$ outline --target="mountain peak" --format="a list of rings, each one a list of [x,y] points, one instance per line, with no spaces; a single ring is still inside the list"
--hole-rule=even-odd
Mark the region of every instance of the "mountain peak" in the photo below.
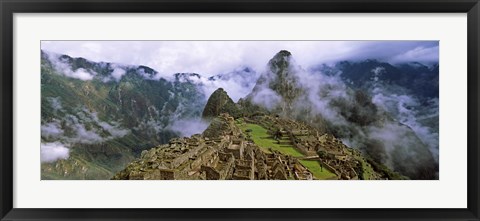
[[[299,84],[300,79],[297,73],[301,68],[300,66],[296,65],[291,53],[286,50],[281,50],[271,58],[268,64],[268,69],[260,75],[251,93],[247,96],[247,100],[251,101],[260,107],[269,109],[270,110],[277,109],[280,114],[288,116],[293,104],[294,100],[304,94],[304,88]]]
[[[290,60],[292,56],[292,54],[288,51],[284,50],[280,50],[269,62],[269,65],[271,68],[273,72],[277,72],[280,69],[287,69],[290,64]]]
[[[239,117],[240,112],[237,107],[236,105],[223,88],[218,88],[217,90],[213,92],[211,96],[209,98],[202,114],[203,118],[211,118],[216,117],[223,113],[227,113],[234,117]]]
[[[282,50],[278,52],[275,56],[285,56],[283,57],[288,56],[286,57],[291,56],[291,52],[290,52],[286,50]]]

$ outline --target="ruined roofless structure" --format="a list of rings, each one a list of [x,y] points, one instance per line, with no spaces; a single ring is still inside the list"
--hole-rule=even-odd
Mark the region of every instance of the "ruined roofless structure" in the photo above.
[[[198,134],[188,137],[171,139],[169,143],[142,152],[141,157],[116,174],[112,179],[129,180],[305,180],[318,179],[311,168],[306,168],[306,161],[317,164],[318,170],[325,170],[331,172],[330,176],[322,179],[386,179],[382,172],[376,172],[359,151],[348,147],[332,135],[319,133],[316,129],[295,121],[268,115],[261,115],[250,118],[246,117],[242,118],[243,124],[249,123],[259,125],[268,130],[272,137],[276,137],[279,143],[286,142],[278,145],[288,145],[297,150],[302,155],[294,157],[270,148],[260,147],[254,143],[247,131],[242,131],[235,119],[226,113],[222,113],[211,121],[210,125],[202,134]]]
[[[131,163],[122,171],[116,174],[113,179],[152,180],[264,180],[277,179],[281,180],[292,179],[312,179],[313,175],[296,160],[275,151],[267,154],[251,141],[247,141],[243,133],[235,126],[234,119],[227,114],[222,114],[213,120],[209,128],[201,135],[195,135],[189,138],[177,138],[170,140],[169,144],[162,145],[142,152],[141,158]]]

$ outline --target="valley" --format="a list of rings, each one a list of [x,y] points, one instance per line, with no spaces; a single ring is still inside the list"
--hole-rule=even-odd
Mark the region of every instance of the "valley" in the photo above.
[[[264,72],[260,73],[254,82],[245,85],[251,89],[235,102],[227,92],[230,88],[215,88],[211,94],[206,94],[217,81],[234,79],[243,82],[234,72],[207,78],[195,73],[178,73],[169,79],[161,78],[158,72],[149,67],[90,61],[85,59],[44,52],[41,56],[42,105],[41,148],[42,152],[41,177],[46,180],[110,179],[225,180],[353,180],[438,179],[438,134],[438,89],[438,84],[430,83],[422,90],[408,87],[438,79],[438,65],[431,68],[418,64],[403,66],[397,66],[370,60],[362,62],[340,62],[333,66],[319,66],[313,71],[304,69],[296,63],[290,51],[282,50],[270,59]],[[244,67],[241,71],[250,80],[254,71]],[[407,73],[423,73],[419,79]]]

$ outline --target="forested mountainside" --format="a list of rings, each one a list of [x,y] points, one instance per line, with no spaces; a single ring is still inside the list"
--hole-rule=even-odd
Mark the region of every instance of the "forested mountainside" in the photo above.
[[[296,64],[292,54],[284,50],[277,53],[266,65],[266,70],[257,75],[249,68],[207,78],[200,73],[181,73],[168,80],[161,77],[150,67],[87,61],[89,60],[42,52],[42,179],[108,179],[112,177],[128,179],[132,170],[135,178],[160,177],[142,173],[163,165],[162,156],[178,149],[186,154],[198,150],[185,144],[191,139],[204,144],[213,139],[242,143],[248,152],[261,154],[250,156],[249,160],[279,156],[286,167],[292,170],[279,172],[286,178],[295,179],[294,172],[309,172],[319,180],[318,166],[312,167],[311,162],[304,162],[302,157],[314,157],[319,165],[328,167],[336,179],[364,179],[363,172],[371,179],[438,179],[438,65],[428,66],[419,63],[391,64],[374,60],[339,62],[333,65],[320,65],[307,70]],[[219,88],[212,93],[205,89],[205,82],[219,82],[232,79],[250,90],[236,103],[227,93],[230,88]],[[234,122],[235,133],[226,138],[223,128],[212,134],[212,122],[218,122],[219,117],[225,121]],[[228,149],[216,143],[209,156],[214,158]],[[186,173],[195,174],[195,179],[207,179],[206,171],[190,170]],[[283,143],[294,149],[284,150],[274,142]],[[235,166],[230,165],[230,179],[235,173]],[[276,174],[264,174],[259,177],[270,179]],[[298,135],[297,131],[304,131],[306,135]],[[271,141],[271,147],[261,146]],[[258,174],[246,177],[259,178]]]

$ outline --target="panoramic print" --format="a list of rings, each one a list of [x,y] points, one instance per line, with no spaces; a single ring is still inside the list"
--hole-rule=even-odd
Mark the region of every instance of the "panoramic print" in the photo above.
[[[439,180],[439,41],[42,41],[39,56],[41,61],[41,134],[39,154],[42,180],[347,180]]]

